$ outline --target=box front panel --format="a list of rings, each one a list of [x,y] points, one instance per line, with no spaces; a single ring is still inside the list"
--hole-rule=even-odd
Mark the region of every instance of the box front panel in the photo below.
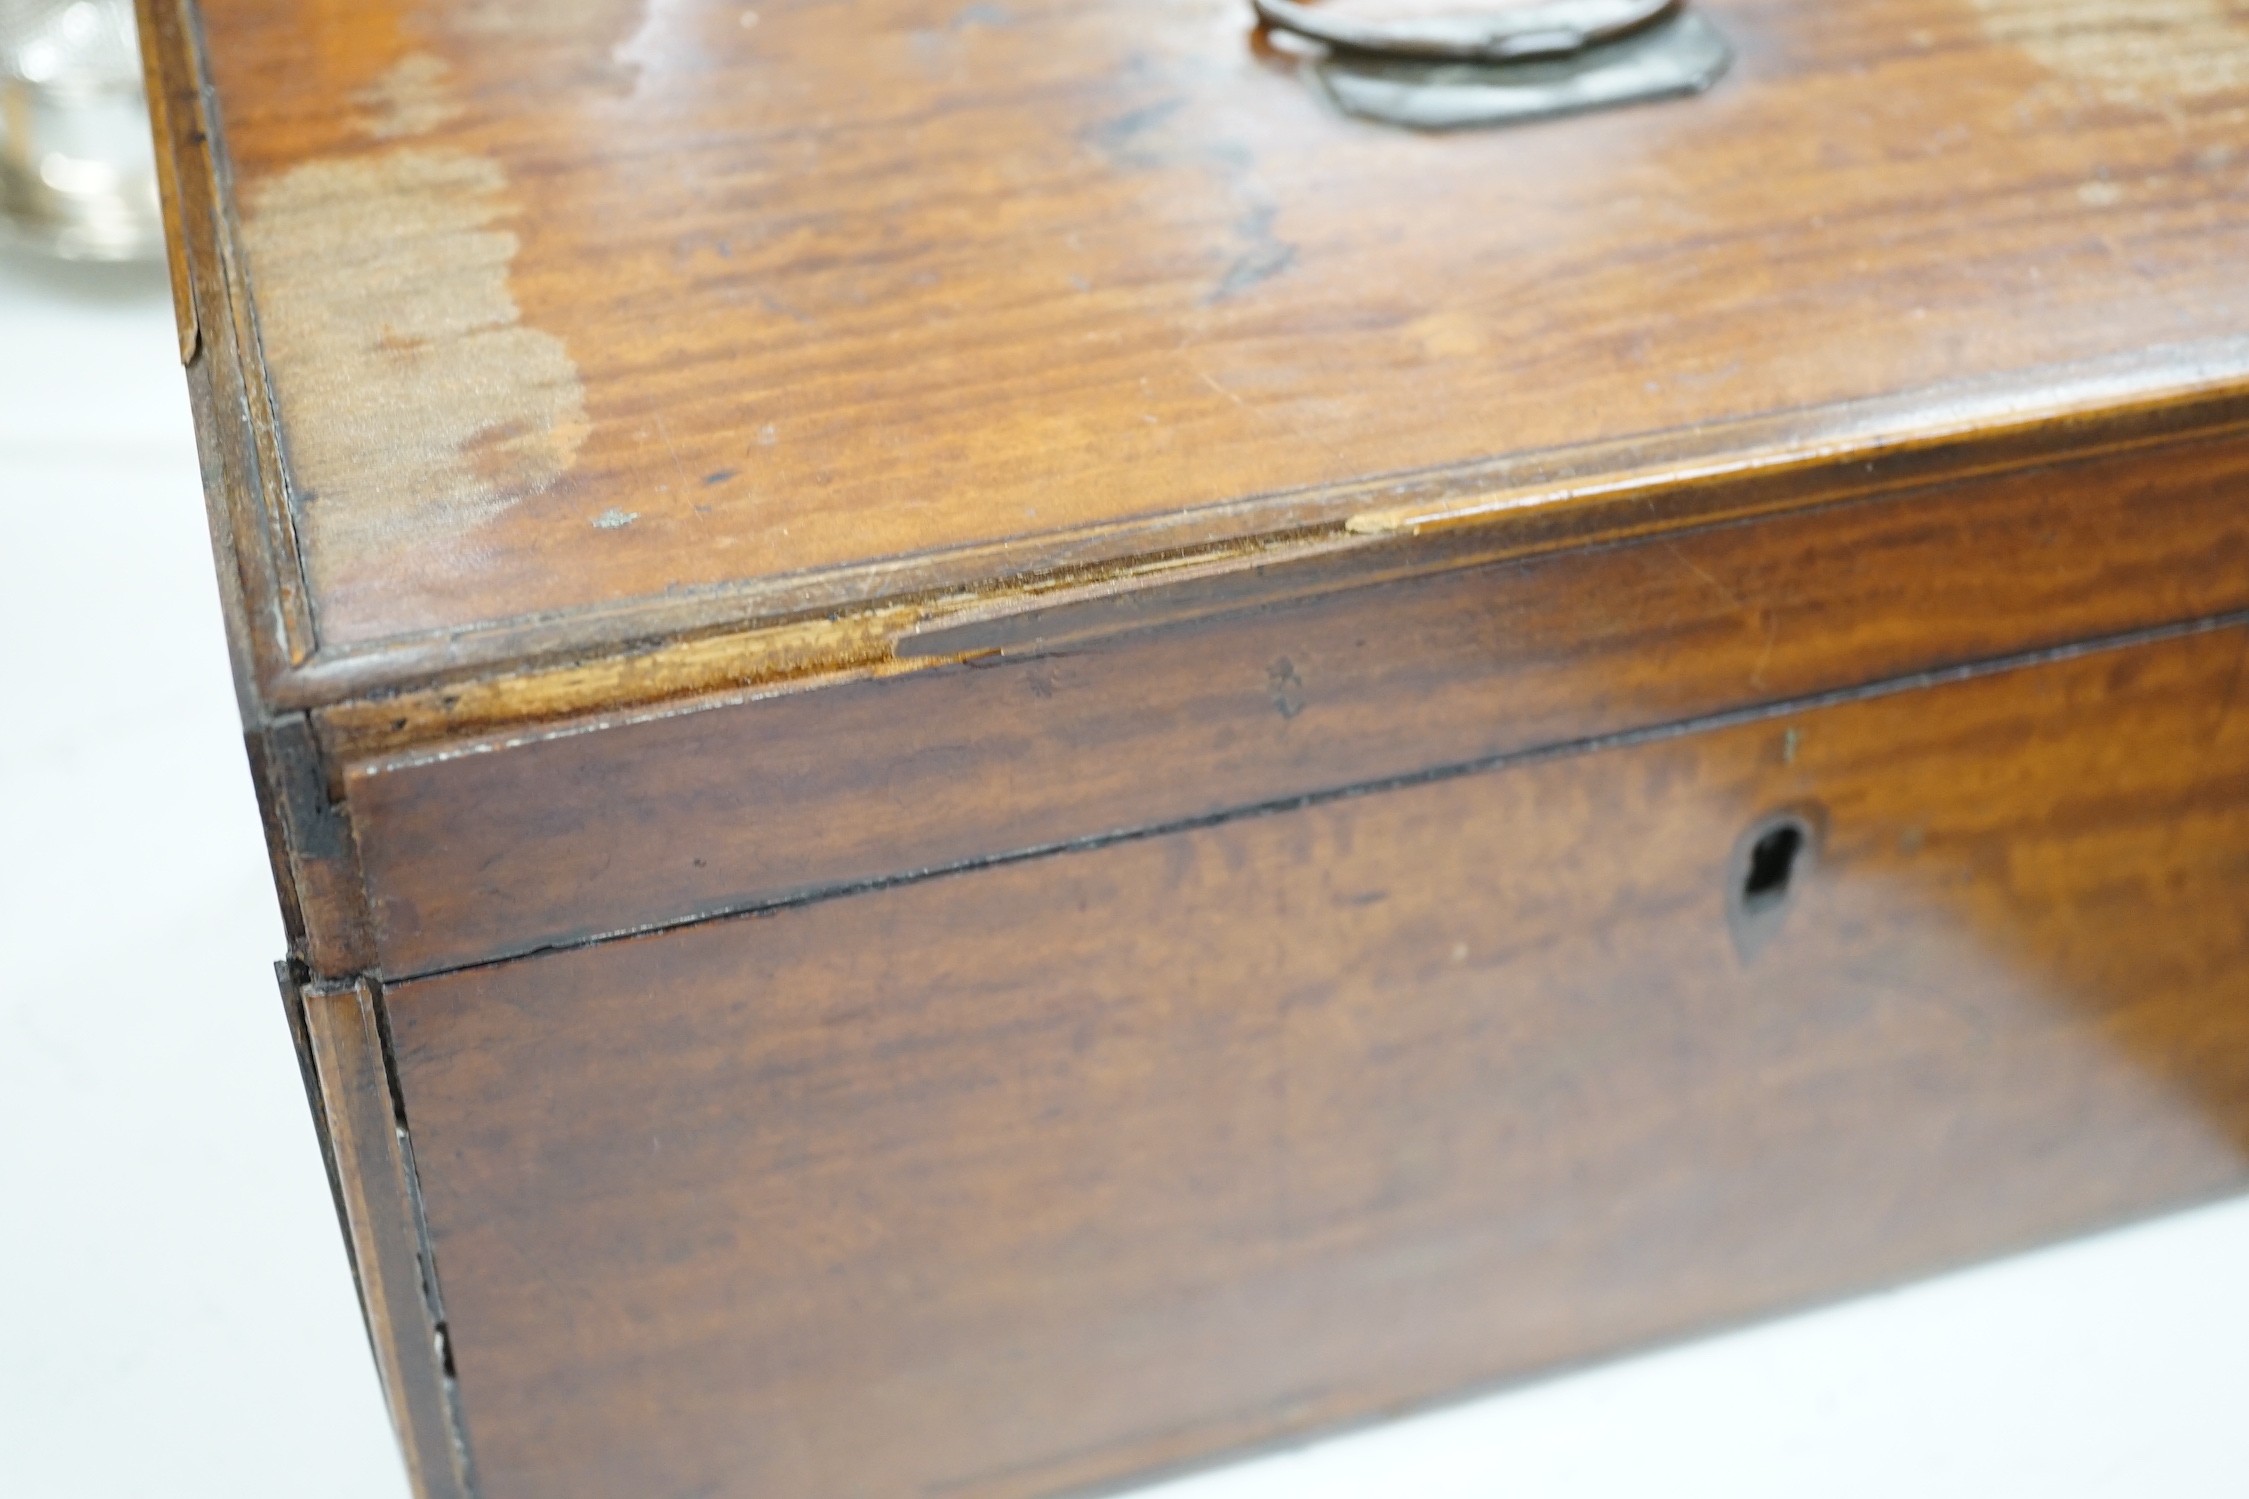
[[[485,1497],[1035,1495],[1115,1480],[2249,1187],[2249,632],[2232,628],[2169,640],[1042,858],[392,986],[385,1005],[479,1482]]]
[[[632,723],[495,740],[489,753],[440,752],[364,762],[346,771],[346,799],[364,866],[380,972],[392,980],[918,871],[1222,814],[1270,802],[2233,611],[2249,609],[2249,443],[2240,434],[1985,476],[1796,515],[1330,592],[1290,604],[1064,643],[899,677],[653,712]],[[1430,565],[1436,541],[1392,560]],[[1134,593],[1128,607],[1159,612],[1161,597]]]

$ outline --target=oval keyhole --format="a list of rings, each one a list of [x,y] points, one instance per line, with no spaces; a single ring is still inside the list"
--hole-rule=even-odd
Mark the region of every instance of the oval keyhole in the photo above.
[[[1743,835],[1729,864],[1728,919],[1739,953],[1745,961],[1755,956],[1777,931],[1810,869],[1816,854],[1819,827],[1814,815],[1799,811],[1786,811],[1761,819]]]

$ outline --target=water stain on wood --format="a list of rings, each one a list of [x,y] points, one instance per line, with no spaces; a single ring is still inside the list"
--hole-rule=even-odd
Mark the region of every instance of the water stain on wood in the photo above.
[[[540,4],[524,4],[517,0],[467,0],[439,11],[447,28],[463,36],[525,41],[594,42],[605,47],[615,45],[648,10],[637,0],[547,0]]]
[[[702,47],[693,32],[699,12],[674,0],[554,0],[528,5],[519,0],[465,0],[457,5],[432,7],[428,17],[453,50],[466,56],[501,47],[517,54],[552,88],[586,88],[608,93],[630,92],[652,63],[661,71],[666,61],[699,55]]]
[[[447,87],[448,64],[429,53],[411,53],[356,97],[362,107],[367,131],[377,139],[389,140],[426,134],[454,121],[462,112]]]
[[[259,329],[287,431],[297,519],[322,593],[339,598],[367,574],[355,561],[392,546],[462,538],[513,504],[552,486],[570,467],[589,430],[579,372],[559,338],[523,325],[508,282],[519,240],[502,225],[509,208],[505,173],[490,159],[444,149],[398,148],[375,155],[309,161],[251,188],[243,230],[257,277]]]
[[[2231,0],[1973,0],[1988,32],[1999,42],[2018,47],[2052,73],[2111,102],[2160,108],[2177,101],[2249,92],[2249,9]]]

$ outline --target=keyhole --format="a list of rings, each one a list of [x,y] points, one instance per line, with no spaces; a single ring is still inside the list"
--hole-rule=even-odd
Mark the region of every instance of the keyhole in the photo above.
[[[1751,827],[1738,844],[1729,865],[1728,920],[1737,949],[1744,962],[1754,957],[1779,929],[1816,855],[1818,814],[1792,811],[1768,816]]]
[[[1754,911],[1786,900],[1797,859],[1807,840],[1802,824],[1791,820],[1767,831],[1752,845],[1748,871],[1744,880],[1742,893],[1744,909]]]

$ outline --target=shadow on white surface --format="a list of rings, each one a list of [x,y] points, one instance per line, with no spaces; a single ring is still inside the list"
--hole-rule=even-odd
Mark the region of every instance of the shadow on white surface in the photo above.
[[[8,643],[0,783],[0,1196],[0,1493],[15,1499],[398,1498],[404,1493],[269,965],[283,947],[233,709],[184,393],[160,271],[84,274],[0,259],[0,626]],[[2235,1499],[2249,1488],[2249,1205],[2237,1203],[1508,1394],[1148,1490],[1148,1499],[1339,1499],[1343,1496],[1827,1496]]]

